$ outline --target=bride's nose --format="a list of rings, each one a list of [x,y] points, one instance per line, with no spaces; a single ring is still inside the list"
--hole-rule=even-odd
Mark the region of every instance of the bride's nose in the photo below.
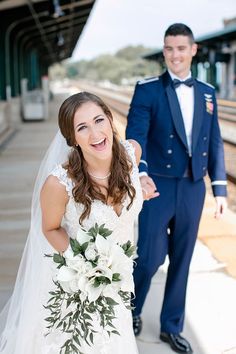
[[[97,128],[99,127],[93,126],[91,127],[90,128],[90,137],[94,140],[101,138],[101,133],[99,129]]]

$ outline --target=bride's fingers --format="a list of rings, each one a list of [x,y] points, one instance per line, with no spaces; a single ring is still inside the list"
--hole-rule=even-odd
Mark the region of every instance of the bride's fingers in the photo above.
[[[143,197],[145,200],[147,198],[148,194],[148,193],[147,189],[146,189],[142,187]]]
[[[160,193],[156,191],[157,192],[149,192],[148,189],[142,187],[143,194],[143,198],[146,200],[148,200],[159,196],[160,194]]]
[[[159,192],[157,192],[153,193],[150,197],[149,195],[149,199],[152,199],[157,197],[161,195],[160,194]]]
[[[156,190],[156,186],[154,182],[150,177],[147,182],[147,186],[148,184],[152,190],[153,189]]]

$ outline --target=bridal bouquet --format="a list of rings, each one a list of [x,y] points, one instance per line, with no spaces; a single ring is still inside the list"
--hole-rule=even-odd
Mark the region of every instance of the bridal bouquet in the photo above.
[[[55,254],[45,256],[53,257],[53,261],[57,264],[57,270],[54,282],[55,286],[55,290],[49,292],[50,297],[45,308],[50,312],[50,316],[44,319],[48,322],[47,327],[49,331],[56,329],[68,334],[68,338],[61,347],[60,353],[81,353],[81,343],[85,342],[91,346],[97,329],[94,323],[97,321],[99,325],[109,336],[113,334],[120,335],[113,323],[115,316],[115,306],[122,302],[129,309],[130,305],[131,292],[134,292],[132,275],[133,265],[133,257],[135,248],[130,241],[122,245],[118,244],[110,236],[113,232],[103,226],[96,225],[87,231],[79,228],[76,239],[70,239],[70,246],[63,255]]]

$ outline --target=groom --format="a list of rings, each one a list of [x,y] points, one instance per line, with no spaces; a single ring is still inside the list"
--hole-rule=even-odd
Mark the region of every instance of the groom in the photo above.
[[[151,201],[144,203],[139,219],[139,232],[137,265],[134,270],[135,290],[136,297],[134,301],[133,324],[135,335],[140,334],[142,327],[141,313],[153,276],[168,255],[169,263],[163,303],[160,317],[161,323],[160,339],[170,345],[173,350],[179,353],[193,353],[190,343],[179,334],[183,331],[185,308],[185,301],[189,267],[196,239],[205,196],[205,186],[203,178],[208,171],[216,203],[215,218],[221,217],[226,208],[226,177],[225,172],[223,146],[218,123],[215,90],[211,85],[202,82],[191,77],[190,67],[197,50],[191,29],[183,24],[177,23],[170,26],[165,32],[163,52],[167,69],[165,73],[159,77],[144,80],[137,83],[128,116],[127,137],[137,140],[142,145],[142,155],[140,165],[140,178],[143,191]],[[157,198],[152,198],[156,185],[161,195]]]

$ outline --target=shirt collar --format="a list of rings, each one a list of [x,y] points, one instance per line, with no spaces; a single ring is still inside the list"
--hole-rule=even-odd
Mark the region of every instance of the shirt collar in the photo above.
[[[186,77],[182,79],[177,76],[168,69],[168,72],[172,80],[177,79],[181,81],[183,81],[187,79],[191,78],[192,74],[191,76],[191,70],[189,73]]]

